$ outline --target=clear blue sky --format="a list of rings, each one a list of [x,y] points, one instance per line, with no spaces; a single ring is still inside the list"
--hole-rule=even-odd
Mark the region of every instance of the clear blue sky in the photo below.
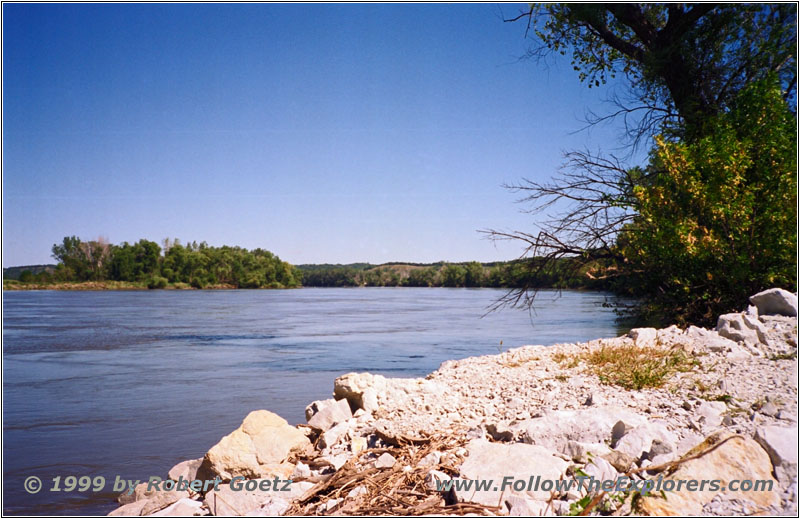
[[[290,263],[497,260],[512,259],[522,253],[519,244],[492,244],[477,229],[531,229],[532,218],[501,185],[525,177],[543,180],[553,175],[565,150],[579,148],[614,150],[620,131],[612,125],[574,134],[587,107],[602,111],[608,89],[587,89],[565,58],[548,67],[516,59],[525,52],[524,25],[503,23],[499,16],[518,13],[515,5],[327,5],[3,4],[3,265],[50,263],[50,247],[68,234],[91,240],[101,235],[115,243],[168,237],[271,250]]]

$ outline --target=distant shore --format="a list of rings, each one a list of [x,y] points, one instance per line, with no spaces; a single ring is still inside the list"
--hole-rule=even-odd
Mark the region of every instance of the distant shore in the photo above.
[[[40,283],[32,282],[22,282],[14,280],[3,280],[3,290],[13,290],[17,291],[30,290],[92,291],[113,290],[150,290],[146,282],[108,281],[63,282]],[[157,289],[160,290],[198,290],[187,283],[173,283]],[[225,284],[204,286],[203,289],[236,289],[236,286]]]

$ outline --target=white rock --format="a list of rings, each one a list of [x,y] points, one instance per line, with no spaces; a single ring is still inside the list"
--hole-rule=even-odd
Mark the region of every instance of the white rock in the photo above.
[[[769,455],[774,467],[782,467],[789,473],[797,474],[798,460],[798,427],[764,426],[757,428],[755,438],[758,443],[764,448]]]
[[[511,495],[504,499],[504,503],[508,511],[508,516],[519,517],[535,517],[547,515],[552,515],[553,512],[550,509],[547,502],[519,496],[517,495]]]
[[[524,490],[519,492],[507,487],[504,491],[500,490],[504,478],[529,481],[533,477],[539,476],[543,479],[556,480],[563,476],[568,466],[567,462],[556,456],[554,452],[538,445],[489,443],[485,440],[473,440],[467,446],[469,455],[460,468],[460,478],[472,480],[493,480],[496,484],[496,489],[478,491],[474,489],[468,490],[454,491],[457,502],[472,502],[496,507],[501,502],[501,498],[514,494],[538,500],[548,500],[551,494],[541,489],[528,491]]]
[[[186,498],[182,498],[171,505],[159,511],[152,514],[154,516],[164,516],[181,517],[202,515],[200,510],[203,505],[201,502]]]
[[[703,401],[695,410],[695,414],[700,417],[702,417],[705,424],[710,427],[717,427],[721,425],[723,419],[722,414],[727,411],[727,406],[724,402],[710,401]]]
[[[658,334],[657,330],[654,328],[636,328],[631,330],[628,334],[634,341],[634,343],[638,346],[652,345],[656,342]]]
[[[596,480],[606,481],[607,480],[614,480],[617,478],[618,474],[615,468],[606,460],[600,457],[596,457],[583,468],[585,473]]]
[[[196,479],[197,472],[204,458],[197,458],[199,459],[188,460],[178,463],[169,470],[168,475],[168,479],[176,481],[180,478],[189,481]]]
[[[747,324],[744,319],[744,315],[740,313],[731,313],[718,316],[717,331],[721,336],[737,342],[746,342],[755,344],[760,342],[756,331]]]
[[[623,408],[611,406],[603,407],[593,407],[576,410],[564,410],[550,412],[541,417],[521,422],[518,427],[524,428],[523,442],[531,444],[540,445],[564,453],[570,440],[585,443],[602,443],[611,439],[613,426],[620,421],[632,427],[643,424],[647,421],[644,417]]]
[[[396,464],[396,460],[391,454],[387,453],[383,453],[375,462],[375,468],[391,468]]]
[[[676,436],[667,429],[664,425],[654,422],[650,422],[643,425],[639,426],[628,432],[618,441],[614,447],[618,451],[630,456],[636,460],[648,455],[653,445],[654,440],[658,440],[661,447],[661,451],[668,450],[669,452],[674,451],[677,440]],[[660,455],[665,452],[659,452]]]
[[[307,419],[309,426],[319,431],[326,431],[338,424],[346,421],[352,418],[349,402],[345,399],[338,400],[330,399],[322,401],[316,401],[307,407],[306,412]]]
[[[425,478],[425,482],[426,486],[429,490],[435,491],[439,491],[440,486],[437,482],[449,481],[452,478],[447,474],[437,470],[432,470],[427,473]]]
[[[750,302],[757,307],[760,315],[783,315],[792,317],[798,315],[798,300],[796,295],[786,290],[778,288],[773,288],[761,292],[750,297]]]

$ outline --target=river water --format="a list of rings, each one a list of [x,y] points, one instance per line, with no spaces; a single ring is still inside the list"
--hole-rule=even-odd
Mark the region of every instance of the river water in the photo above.
[[[304,408],[311,401],[330,397],[335,377],[351,371],[368,371],[394,377],[424,376],[446,360],[489,354],[520,345],[581,341],[624,334],[612,310],[601,305],[611,297],[598,292],[541,291],[535,314],[510,308],[481,317],[503,291],[490,289],[402,288],[301,289],[296,290],[33,292],[3,292],[3,493],[5,514],[106,514],[116,506],[111,483],[116,477],[145,480],[153,475],[163,476],[177,461],[200,457],[223,436],[235,429],[250,410],[269,409],[293,423],[304,423]],[[54,477],[71,475],[107,478],[104,491],[51,492]],[[32,495],[24,491],[24,480],[31,475],[43,480],[43,490]]]

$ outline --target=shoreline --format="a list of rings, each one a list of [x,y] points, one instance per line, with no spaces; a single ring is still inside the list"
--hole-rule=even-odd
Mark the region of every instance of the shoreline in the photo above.
[[[524,346],[496,354],[449,361],[422,379],[395,379],[367,373],[350,373],[335,379],[333,399],[310,403],[305,412],[308,423],[293,427],[268,410],[252,411],[241,425],[200,458],[180,463],[167,474],[175,479],[292,479],[290,492],[258,489],[234,491],[226,484],[204,493],[180,491],[147,492],[143,483],[109,515],[312,515],[419,514],[562,515],[590,505],[593,513],[665,515],[797,514],[797,297],[785,291],[742,312],[721,316],[716,331],[697,328],[633,329],[627,336],[551,346]],[[706,477],[773,481],[774,490],[757,492],[681,492],[666,500],[654,495],[644,497],[568,492],[559,495],[537,491],[437,491],[433,480],[501,479],[506,475],[572,478],[582,473],[604,480],[626,475],[639,479],[682,479]],[[770,307],[771,301],[793,298],[794,316],[781,315]],[[618,362],[632,355],[633,363]]]

